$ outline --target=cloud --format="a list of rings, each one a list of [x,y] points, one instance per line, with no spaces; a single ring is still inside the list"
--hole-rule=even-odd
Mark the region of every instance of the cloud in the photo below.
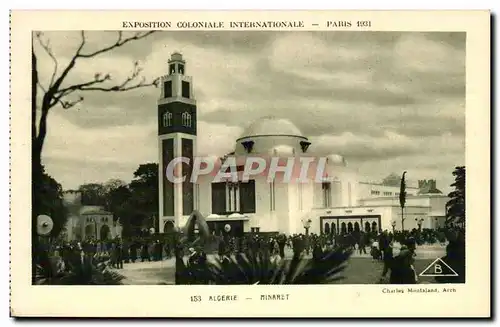
[[[137,60],[143,69],[142,74],[148,81],[166,74],[169,56],[174,51],[181,51],[187,62],[186,73],[192,77],[198,108],[198,146],[200,154],[223,154],[231,151],[235,140],[252,121],[271,114],[276,117],[290,119],[313,143],[312,148],[329,153],[343,153],[354,168],[369,179],[384,177],[393,171],[410,170],[419,178],[450,176],[454,166],[464,162],[465,124],[465,33],[334,32],[160,32],[90,60],[79,58],[65,85],[91,80],[95,73],[111,74],[114,82],[124,81]],[[147,161],[157,161],[157,103],[159,89],[149,87],[126,92],[86,92],[84,102],[69,110],[55,108],[49,119],[49,133],[44,153],[45,163],[55,178],[67,185],[77,185],[85,180],[99,180],[131,175],[138,165]],[[69,61],[81,40],[79,32],[51,32],[45,33],[58,60],[58,68],[62,69]],[[117,33],[111,32],[86,32],[87,42],[84,50],[90,52],[115,42]],[[39,70],[43,83],[48,83],[54,66],[51,58],[37,47]]]

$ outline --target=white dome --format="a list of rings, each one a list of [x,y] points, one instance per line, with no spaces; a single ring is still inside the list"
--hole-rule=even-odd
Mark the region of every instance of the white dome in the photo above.
[[[286,119],[282,119],[271,117],[263,117],[250,124],[242,134],[241,138],[253,136],[274,135],[302,136],[303,136],[301,132],[293,123]]]
[[[278,156],[282,157],[289,156],[293,156],[295,155],[295,151],[294,147],[287,145],[278,145],[269,150],[271,151],[268,153],[273,156]]]
[[[344,157],[340,155],[336,154],[331,154],[327,156],[328,164],[334,165],[345,166],[347,165],[347,163]]]

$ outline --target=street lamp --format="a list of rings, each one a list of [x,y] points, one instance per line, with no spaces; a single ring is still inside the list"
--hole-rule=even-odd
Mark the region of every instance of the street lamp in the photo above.
[[[416,223],[418,227],[418,231],[421,231],[423,222],[425,220],[422,218],[415,218]]]
[[[309,233],[309,229],[311,226],[312,220],[310,219],[306,220],[302,220],[304,229],[305,229],[305,235],[307,236]]]
[[[224,240],[226,241],[228,238],[230,234],[231,230],[231,225],[229,224],[225,224],[224,229]]]
[[[391,223],[393,234],[395,233],[396,221],[394,220],[392,220]]]

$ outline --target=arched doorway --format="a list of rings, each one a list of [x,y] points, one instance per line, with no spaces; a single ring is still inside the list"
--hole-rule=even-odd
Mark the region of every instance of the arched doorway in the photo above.
[[[173,222],[169,220],[164,223],[164,233],[169,233],[173,232],[175,228],[174,229],[174,224]]]
[[[365,222],[365,232],[370,232],[371,230],[370,224],[369,222]]]
[[[377,232],[378,228],[377,230],[377,222],[373,222],[372,225],[372,231]]]
[[[347,232],[347,227],[345,222],[342,222],[341,225],[341,234],[346,234]]]
[[[360,226],[358,222],[355,222],[354,225],[354,231],[357,233],[361,232],[360,231]]]
[[[100,230],[100,240],[107,240],[111,238],[111,232],[109,226],[105,224],[105,225],[102,226]]]
[[[336,224],[334,223],[332,223],[331,233],[335,235],[338,233]]]
[[[352,233],[353,231],[353,225],[350,221],[347,225],[347,229],[348,233]]]
[[[330,225],[327,221],[327,223],[325,223],[324,229],[324,233],[326,234],[330,234]]]
[[[89,224],[85,226],[85,235],[84,233],[85,238],[91,238],[95,237],[95,226],[93,224]]]

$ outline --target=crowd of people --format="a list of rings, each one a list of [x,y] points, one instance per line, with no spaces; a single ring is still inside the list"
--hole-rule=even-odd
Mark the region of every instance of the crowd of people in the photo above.
[[[341,235],[312,234],[275,235],[271,234],[267,235],[252,234],[241,237],[222,236],[217,239],[219,260],[223,260],[238,252],[255,251],[259,252],[266,251],[272,257],[285,258],[288,247],[291,251],[291,257],[301,254],[310,255],[311,260],[320,260],[325,252],[336,247],[350,248],[352,251],[369,256],[383,264],[383,269],[379,282],[395,284],[413,284],[419,282],[414,266],[417,244],[423,244],[421,229],[394,233],[388,231],[378,232],[365,232],[359,231]],[[194,266],[206,264],[206,251],[201,248],[190,248],[188,252],[190,265]]]
[[[65,270],[69,269],[71,262],[83,258],[97,262],[106,262],[109,267],[122,270],[124,263],[159,261],[177,256],[188,257],[189,262],[193,264],[205,263],[207,254],[217,254],[221,260],[239,252],[260,252],[265,251],[271,256],[282,258],[304,254],[315,260],[321,258],[324,252],[336,247],[350,248],[361,255],[365,254],[383,263],[384,267],[381,279],[385,279],[390,271],[390,283],[409,283],[416,278],[411,272],[416,245],[425,243],[429,238],[443,242],[435,232],[415,230],[409,231],[398,231],[394,233],[388,231],[378,232],[370,232],[356,231],[340,235],[307,233],[290,235],[271,233],[252,233],[237,237],[229,235],[212,235],[210,239],[206,241],[202,248],[183,247],[175,242],[173,237],[154,238],[150,237],[136,237],[128,239],[122,239],[118,238],[104,241],[89,239],[82,241],[52,243],[53,263],[57,270]],[[395,256],[395,248],[399,254]]]
[[[150,261],[160,261],[173,255],[173,247],[170,242],[165,242],[161,240],[154,240],[142,238],[135,238],[128,240],[123,240],[118,238],[102,241],[90,238],[85,240],[68,242],[62,241],[52,243],[50,249],[52,261],[54,261],[53,265],[57,266],[57,270],[68,270],[73,261],[84,257],[95,262],[107,262],[110,268],[123,269],[123,263],[130,263]]]

